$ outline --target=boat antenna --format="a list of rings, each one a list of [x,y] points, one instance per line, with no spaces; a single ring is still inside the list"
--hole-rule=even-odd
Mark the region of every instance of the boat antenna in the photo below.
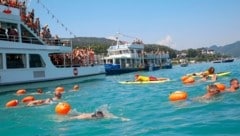
[[[117,44],[117,47],[119,47],[119,37],[120,33],[118,31],[117,34],[115,36]]]

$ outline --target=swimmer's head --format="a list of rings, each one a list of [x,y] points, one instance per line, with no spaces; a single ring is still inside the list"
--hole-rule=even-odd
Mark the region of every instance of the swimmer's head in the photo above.
[[[220,92],[217,87],[216,85],[208,85],[207,88],[208,93],[214,94],[218,94]]]
[[[74,85],[73,90],[79,90],[79,85]]]
[[[43,90],[39,88],[38,90],[37,88],[37,93],[39,93],[39,94],[43,93]]]
[[[104,116],[103,112],[102,111],[98,111],[91,116],[94,118],[103,118]]]
[[[239,83],[238,79],[234,78],[230,80],[230,86],[234,87],[234,89],[239,89]]]
[[[214,67],[210,67],[208,70],[208,74],[214,74],[215,70]]]
[[[61,92],[57,91],[56,91],[54,95],[56,98],[61,99],[62,95]]]

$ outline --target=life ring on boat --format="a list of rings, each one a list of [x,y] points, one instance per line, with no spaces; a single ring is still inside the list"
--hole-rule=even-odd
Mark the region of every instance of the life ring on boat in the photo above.
[[[16,94],[21,95],[26,93],[26,90],[24,89],[19,89],[16,93]]]
[[[223,84],[219,83],[215,83],[215,84],[221,93],[222,92],[225,90],[226,86]]]
[[[9,9],[5,9],[4,11],[3,9],[3,13],[7,14],[11,14],[13,12]]]
[[[192,77],[188,77],[187,79],[183,80],[183,83],[186,84],[191,84],[195,82],[195,79]]]
[[[182,91],[176,91],[172,93],[169,95],[169,100],[172,101],[184,100],[187,99],[188,94],[186,92]]]
[[[78,70],[75,66],[73,69],[73,73],[75,77],[76,76],[78,75]]]
[[[22,101],[22,102],[27,103],[31,101],[34,101],[36,99],[32,96],[27,96],[23,98]]]
[[[13,107],[18,105],[18,100],[12,100],[6,103],[6,107]]]
[[[55,111],[57,114],[64,115],[68,114],[71,109],[70,103],[69,105],[67,102],[61,102],[57,104],[55,108]]]
[[[55,92],[58,92],[63,93],[64,91],[64,87],[57,87],[55,90]]]

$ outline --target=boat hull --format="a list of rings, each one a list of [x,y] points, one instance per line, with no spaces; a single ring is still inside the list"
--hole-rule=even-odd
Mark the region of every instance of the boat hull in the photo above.
[[[11,91],[15,91],[22,88],[29,89],[34,89],[51,86],[57,87],[55,86],[60,86],[68,84],[77,83],[81,83],[94,81],[101,80],[105,78],[105,73],[99,73],[101,74],[96,74],[81,76],[68,77],[58,78],[42,80],[30,81],[24,82],[12,83],[4,84],[0,84],[0,93],[5,93]]]
[[[179,65],[182,67],[187,67],[189,65],[187,63],[183,63]]]
[[[227,60],[222,60],[222,63],[226,63],[233,62],[235,60],[233,59],[225,59]]]
[[[143,68],[126,68],[124,69],[105,69],[106,73],[106,75],[116,75],[121,74],[134,72],[139,71],[143,71],[147,69]]]
[[[218,60],[212,62],[214,63],[226,63],[233,62],[235,60],[233,59],[224,59],[222,60]]]

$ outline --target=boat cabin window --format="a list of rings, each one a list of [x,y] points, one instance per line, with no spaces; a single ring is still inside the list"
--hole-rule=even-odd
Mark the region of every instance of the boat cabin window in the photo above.
[[[21,26],[21,32],[22,42],[25,43],[30,43],[43,45],[43,43],[29,31],[22,25]]]
[[[18,29],[17,24],[4,22],[0,21],[0,40],[10,41],[14,42],[18,42],[19,40]]]
[[[29,54],[29,60],[30,68],[45,67],[45,64],[43,60],[39,54]]]
[[[57,67],[64,67],[68,66],[67,67],[71,66],[72,62],[71,61],[71,54],[52,53],[53,54],[49,54],[49,56],[53,65],[55,65]],[[72,59],[74,66],[80,66],[80,62],[76,59],[74,59],[73,61]]]
[[[116,59],[115,62],[115,64],[120,64],[120,60],[118,59]]]
[[[24,54],[6,54],[6,58],[7,66],[8,69],[25,68],[26,68],[26,55]]]
[[[0,69],[3,69],[3,65],[2,54],[0,54]]]

